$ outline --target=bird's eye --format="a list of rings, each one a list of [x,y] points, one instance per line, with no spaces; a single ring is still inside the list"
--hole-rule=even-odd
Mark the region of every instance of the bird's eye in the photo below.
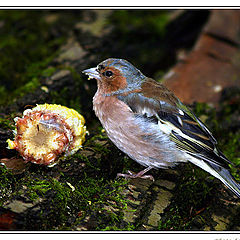
[[[107,77],[111,77],[113,74],[113,72],[111,71],[108,71],[104,72],[104,75]]]

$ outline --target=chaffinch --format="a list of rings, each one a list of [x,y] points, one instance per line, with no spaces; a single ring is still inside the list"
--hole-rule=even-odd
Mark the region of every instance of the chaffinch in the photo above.
[[[88,75],[89,79],[94,78],[97,80],[98,89],[93,99],[93,108],[97,116],[105,129],[108,136],[114,144],[131,158],[147,168],[136,174],[129,172],[129,174],[118,174],[118,176],[131,177],[152,178],[152,175],[143,175],[152,168],[167,168],[175,166],[178,162],[190,162],[198,166],[211,174],[220,180],[240,198],[240,185],[235,181],[230,172],[228,164],[232,163],[217,149],[217,142],[205,125],[169,90],[165,86],[146,76],[126,60],[111,58],[102,62],[95,68],[91,68],[83,71],[83,73]]]

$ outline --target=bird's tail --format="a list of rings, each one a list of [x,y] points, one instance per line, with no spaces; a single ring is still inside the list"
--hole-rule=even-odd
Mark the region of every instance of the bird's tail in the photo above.
[[[231,174],[229,170],[212,162],[207,162],[203,160],[196,159],[192,159],[189,161],[200,167],[214,176],[224,183],[234,194],[240,198],[240,184],[238,183],[237,182]]]
[[[209,164],[215,171],[217,175],[216,177],[220,180],[234,193],[240,198],[240,184],[236,182],[236,181],[228,169],[221,167],[218,166],[214,164]]]

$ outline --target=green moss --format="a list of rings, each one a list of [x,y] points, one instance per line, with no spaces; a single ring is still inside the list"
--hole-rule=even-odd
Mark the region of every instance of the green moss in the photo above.
[[[189,225],[185,223],[183,218],[181,216],[179,212],[179,211],[178,207],[173,207],[168,210],[169,214],[169,216],[165,218],[167,219],[165,220],[160,221],[158,228],[158,230],[183,230]]]
[[[166,26],[168,22],[169,17],[167,11],[158,11],[152,10],[148,11],[142,10],[118,10],[120,11],[115,11],[111,19],[112,22],[116,24],[119,30],[122,34],[128,34],[134,29],[140,29],[143,31],[149,31],[153,32],[158,35],[162,36],[165,32]],[[143,19],[143,15],[144,13],[144,17]]]
[[[123,228],[119,228],[115,226],[108,226],[103,229],[100,230],[105,231],[133,231],[135,230],[135,226],[131,224],[128,224],[127,226]]]
[[[26,193],[30,200],[37,200],[40,198],[38,197],[43,197],[46,192],[51,189],[51,185],[49,181],[45,180],[35,179],[28,179],[30,180],[26,182],[23,184],[27,185],[27,189]]]
[[[166,209],[158,227],[159,230],[191,230],[192,224],[198,212],[207,207],[206,204],[213,195],[214,184],[213,182],[209,183],[208,179],[214,180],[208,173],[190,163],[181,167],[182,178],[181,182],[175,190],[174,198],[170,205]]]
[[[42,71],[41,75],[44,77],[50,77],[51,76],[56,72],[57,68],[55,67],[50,66],[50,67],[47,68]]]
[[[38,73],[49,63],[50,57],[54,52],[56,45],[52,47],[48,47],[55,41],[54,39],[50,40],[49,36],[45,32],[48,26],[44,20],[45,11],[14,11],[0,10],[0,18],[2,19],[3,25],[0,29],[0,49],[1,47],[0,56],[1,60],[0,65],[0,77],[1,85],[5,86],[5,90],[9,92],[28,82],[33,78],[38,77]],[[13,61],[13,59],[17,59],[17,61]]]
[[[6,86],[0,86],[0,97],[1,95],[2,102],[6,100],[8,96],[8,92],[6,88]]]
[[[87,98],[85,94],[86,91],[83,89],[83,84],[82,79],[79,74],[79,73],[75,72],[77,71],[71,67],[67,66],[59,66],[58,70],[68,70],[70,71],[70,75],[71,83],[69,84],[65,87],[59,90],[50,92],[51,99],[51,103],[59,104],[74,109],[85,116],[85,113],[83,113],[82,104],[86,104],[86,100]],[[50,68],[47,72],[51,72]]]
[[[205,123],[213,134],[213,136],[217,139],[219,148],[227,157],[234,165],[229,165],[232,171],[233,176],[238,180],[240,180],[239,169],[240,171],[240,160],[239,156],[240,146],[240,131],[238,127],[238,117],[240,113],[239,101],[234,101],[232,105],[231,101],[236,97],[234,95],[230,96],[224,101],[226,102],[221,102],[218,110],[209,106],[206,104],[197,103],[194,107],[194,111]]]
[[[99,134],[96,134],[92,137],[85,143],[85,147],[90,149],[97,153],[97,152],[106,154],[109,153],[110,153],[110,149],[109,149],[105,146],[105,144],[106,146],[105,141],[108,141],[108,138],[105,133],[104,135],[101,131]]]
[[[1,118],[0,116],[0,128],[8,130],[11,129],[9,130],[13,130],[15,129],[15,125],[13,121],[14,116],[15,115],[11,114],[10,115],[4,118]]]
[[[37,89],[40,85],[39,79],[35,77],[36,78],[34,78],[30,81],[28,82],[24,85],[20,87],[14,92],[12,98],[15,94],[15,97],[21,97],[25,95],[27,93],[32,92]]]
[[[240,138],[240,131],[234,133],[233,132],[229,132],[227,138],[223,139],[221,143],[221,149],[224,153],[234,165],[229,165],[231,169],[232,174],[239,182],[240,180],[240,156],[239,158],[240,144],[239,140]]]
[[[63,106],[67,106],[69,107],[68,105],[69,101],[68,103],[68,98],[62,97],[67,95],[65,94],[70,94],[67,92],[69,92],[67,87],[62,88],[60,91],[51,91],[50,93],[52,101],[51,100],[52,104],[59,104]]]
[[[40,78],[43,77],[50,76],[53,72],[55,68],[48,68],[49,63],[57,56],[60,47],[66,40],[71,28],[75,28],[73,22],[81,19],[81,12],[75,11],[76,14],[66,11],[61,11],[61,17],[53,11],[43,10],[30,11],[22,10],[0,10],[0,17],[1,21],[0,26],[0,86],[0,93],[1,95],[0,104],[6,104],[13,101],[13,99],[32,91],[39,87]]]
[[[16,187],[15,188],[16,180],[12,174],[3,166],[0,166],[0,205],[1,207],[4,202],[4,201],[9,200],[13,197],[13,192],[15,191]]]
[[[126,202],[120,192],[121,192],[125,182],[121,180],[117,181],[113,180],[108,180],[101,178],[94,178],[83,173],[80,177],[68,177],[61,173],[61,177],[58,180],[47,175],[37,177],[38,173],[31,172],[24,178],[20,179],[19,186],[24,186],[17,192],[31,201],[40,201],[39,205],[42,210],[35,216],[35,220],[28,217],[25,223],[27,229],[44,230],[63,230],[76,228],[81,225],[87,216],[93,216],[98,223],[97,226],[92,227],[93,230],[100,230],[105,229],[120,228],[122,214],[120,210],[126,208]],[[6,199],[9,189],[9,179],[5,175],[1,175],[1,195],[2,201]],[[38,225],[34,224],[37,216]],[[71,218],[71,222],[69,225],[68,223]],[[32,226],[29,228],[29,223]]]
[[[31,211],[26,211],[26,215],[22,216],[25,220],[23,222],[22,229],[35,230],[71,230],[81,228],[88,220],[88,230],[95,230],[131,229],[134,226],[122,225],[123,214],[122,210],[127,207],[127,201],[121,193],[126,183],[124,179],[113,180],[109,175],[110,171],[105,165],[107,160],[112,155],[109,149],[110,146],[105,144],[106,136],[98,134],[92,138],[89,139],[86,144],[85,149],[94,153],[94,155],[89,157],[82,155],[80,151],[64,160],[62,159],[57,166],[50,168],[34,164],[31,164],[27,171],[19,175],[13,175],[4,168],[1,168],[0,179],[1,204],[8,199],[20,196],[28,201],[33,202],[33,206],[37,205],[37,212]],[[114,179],[116,175],[114,172]]]

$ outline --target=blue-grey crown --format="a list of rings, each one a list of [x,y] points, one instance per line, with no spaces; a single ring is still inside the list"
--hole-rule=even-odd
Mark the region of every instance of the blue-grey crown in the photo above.
[[[122,74],[127,79],[128,85],[136,85],[134,86],[141,84],[146,77],[142,74],[140,70],[139,70],[135,67],[129,62],[123,59],[111,58],[108,59],[100,63],[98,66],[102,66],[101,65],[105,67],[109,66],[113,66],[119,70]]]

